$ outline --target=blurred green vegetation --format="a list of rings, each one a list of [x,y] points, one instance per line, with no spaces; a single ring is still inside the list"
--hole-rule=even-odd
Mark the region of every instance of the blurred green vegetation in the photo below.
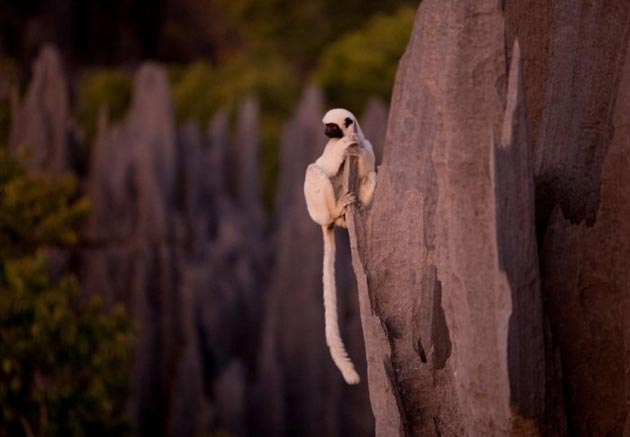
[[[109,121],[118,121],[123,118],[131,102],[132,84],[132,76],[129,71],[122,69],[93,69],[83,72],[78,84],[78,102],[77,115],[80,124],[83,128],[87,139],[90,140],[94,138],[96,132],[99,114],[104,110]]]
[[[0,435],[17,436],[89,436],[124,435],[130,432],[130,423],[124,412],[124,404],[129,394],[129,375],[132,343],[134,335],[130,319],[121,306],[105,312],[98,298],[88,299],[81,297],[76,278],[70,274],[54,280],[49,272],[46,254],[48,248],[72,245],[78,241],[77,228],[89,214],[90,208],[86,200],[76,197],[77,183],[72,176],[56,181],[30,174],[0,146]]]
[[[410,36],[416,9],[409,7],[404,7],[391,15],[378,14],[372,18],[361,28],[348,33],[327,47],[321,56],[315,75],[315,81],[323,87],[331,105],[362,109],[370,97],[379,97],[385,101],[389,101],[399,60],[405,49]]]
[[[305,79],[315,66],[323,48],[337,40],[345,34],[355,31],[376,14],[391,13],[404,5],[417,7],[419,0],[393,0],[385,2],[376,0],[346,0],[342,2],[334,0],[321,0],[309,2],[293,2],[289,0],[217,0],[217,9],[221,10],[224,17],[223,24],[228,30],[223,33],[232,37],[236,35],[241,41],[240,48],[244,53],[281,56],[291,62],[301,79]]]

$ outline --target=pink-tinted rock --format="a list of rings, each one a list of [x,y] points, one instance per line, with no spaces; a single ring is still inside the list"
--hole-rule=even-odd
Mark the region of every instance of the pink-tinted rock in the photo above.
[[[54,47],[45,46],[33,64],[33,79],[30,84],[24,101],[16,107],[12,119],[12,126],[9,141],[9,147],[14,153],[26,152],[27,165],[30,170],[44,172],[56,176],[70,169],[69,134],[69,92],[66,78],[58,51]]]
[[[359,280],[362,315],[370,375],[370,393],[378,435],[539,435],[545,420],[545,369],[550,359],[546,351],[535,233],[533,165],[518,52],[514,56],[508,82],[504,40],[504,18],[500,5],[490,0],[465,3],[425,0],[420,7],[411,40],[399,68],[391,106],[385,150],[372,209],[356,216],[357,247],[362,263],[354,268],[360,278],[365,270],[365,281]]]
[[[510,39],[518,36],[523,50],[528,99],[536,145],[536,206],[544,304],[554,341],[561,359],[566,408],[571,435],[621,435],[627,422],[630,391],[627,312],[630,299],[626,263],[629,242],[624,231],[629,199],[625,193],[628,145],[625,135],[629,112],[628,45],[630,6],[627,1],[595,2],[587,1],[564,2],[536,2],[527,5],[509,1],[506,8]]]

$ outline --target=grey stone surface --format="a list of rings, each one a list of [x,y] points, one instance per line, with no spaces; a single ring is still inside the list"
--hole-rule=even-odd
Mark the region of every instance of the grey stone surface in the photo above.
[[[69,126],[69,92],[66,78],[58,51],[53,46],[45,46],[33,63],[33,78],[29,86],[24,101],[17,104],[12,117],[12,126],[9,141],[9,148],[14,152],[27,152],[27,165],[30,170],[46,172],[52,175],[57,176],[70,169]]]
[[[625,221],[629,201],[626,186],[628,144],[627,140],[629,81],[628,57],[630,4],[625,1],[597,2],[580,1],[576,2],[537,2],[527,6],[518,2],[508,2],[506,16],[510,26],[509,38],[519,37],[523,51],[527,92],[536,145],[536,203],[543,296],[554,344],[561,357],[563,384],[570,435],[621,435],[627,420],[630,395],[628,332],[629,287],[627,274],[628,242]]]
[[[371,403],[376,417],[376,435],[540,435],[546,420],[544,408],[547,356],[535,234],[533,164],[519,56],[515,51],[508,84],[504,39],[504,17],[501,5],[494,1],[448,2],[427,0],[421,4],[409,46],[400,64],[391,107],[383,160],[372,210],[356,213],[355,228],[361,265],[355,265],[355,272],[365,271],[365,281],[359,280],[362,315],[369,367]],[[562,424],[548,428],[552,432],[562,432]]]
[[[628,122],[628,17],[630,5],[622,1],[597,4],[590,2],[425,2],[420,6],[411,40],[400,65],[393,97],[384,155],[372,209],[354,216],[355,257],[370,378],[370,392],[378,435],[621,435],[628,427],[628,252],[623,220],[629,204],[624,181],[628,170],[626,131]],[[513,40],[518,37],[523,44],[522,55]]]
[[[244,100],[239,107],[234,145],[231,156],[233,165],[235,169],[237,194],[240,203],[250,210],[258,215],[262,214],[262,208],[260,198],[260,189],[261,183],[260,174],[259,137],[259,106],[257,100],[251,97]]]

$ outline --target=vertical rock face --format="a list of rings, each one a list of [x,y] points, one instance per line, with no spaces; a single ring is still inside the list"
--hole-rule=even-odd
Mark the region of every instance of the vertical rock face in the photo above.
[[[256,207],[260,207],[260,180],[258,148],[258,116],[259,110],[257,101],[252,98],[247,98],[242,103],[239,109],[237,124],[236,147],[233,154],[233,163],[239,170],[235,173],[239,176],[237,181],[238,195],[239,201],[245,204],[247,203]]]
[[[507,35],[512,38],[518,37],[523,47],[526,83],[534,86],[528,88],[528,101],[536,102],[531,123],[536,127],[536,205],[538,220],[543,297],[553,336],[561,357],[569,430],[572,435],[621,435],[627,422],[630,397],[628,311],[630,286],[627,267],[629,241],[625,227],[629,199],[626,193],[629,145],[626,139],[629,113],[628,39],[630,24],[630,4],[624,1],[599,2],[579,1],[528,5],[528,9],[540,11],[534,16],[519,2],[508,2],[506,17],[509,23],[517,23]],[[538,33],[534,40],[524,36]],[[541,28],[541,16],[548,25]]]
[[[624,222],[630,199],[626,193],[628,101],[628,34],[630,5],[622,1],[596,5],[591,2],[450,2],[425,0],[420,7],[411,40],[399,68],[391,108],[384,156],[372,210],[357,213],[354,234],[361,261],[357,270],[370,379],[370,393],[378,435],[620,435],[630,429],[628,359],[628,245]],[[514,38],[523,42],[522,53]]]
[[[33,79],[28,89],[25,99],[19,106],[13,116],[11,134],[9,140],[9,147],[14,152],[23,151],[27,152],[27,165],[30,170],[43,171],[56,176],[69,169],[70,161],[68,142],[69,138],[68,120],[69,116],[68,88],[59,53],[52,47],[48,46],[43,49],[33,65]]]
[[[520,433],[544,431],[538,428],[544,418],[546,366],[544,339],[543,311],[540,290],[540,279],[535,231],[535,202],[533,154],[529,134],[519,44],[515,43],[509,74],[505,114],[500,143],[491,154],[491,167],[492,181],[495,189],[494,208],[496,216],[496,247],[500,270],[504,273],[510,290],[511,310],[508,329],[508,369],[511,409],[516,413],[512,425],[513,432]]]
[[[321,120],[324,110],[320,90],[308,89],[303,97],[296,114],[285,129],[282,144],[282,172],[279,185],[277,222],[278,236],[276,261],[271,283],[262,340],[260,401],[262,410],[260,429],[256,434],[273,436],[294,435],[307,436],[370,435],[372,427],[365,384],[354,387],[346,386],[331,359],[325,343],[322,292],[322,271],[323,243],[321,229],[308,217],[302,188],[306,166],[320,155],[326,140],[323,134]],[[337,280],[340,304],[340,322],[343,338],[360,339],[356,295],[348,264],[337,266]],[[361,342],[348,342],[349,351],[361,374],[365,375],[361,358],[363,354]],[[338,245],[339,258],[347,258],[347,243]]]
[[[392,102],[385,150],[373,206],[370,212],[362,248],[372,306],[382,323],[391,348],[391,355],[373,363],[388,368],[387,372],[373,372],[390,380],[370,380],[371,399],[388,395],[390,383],[402,421],[400,433],[407,435],[441,434],[460,435],[465,432],[478,435],[509,432],[511,419],[507,361],[507,328],[511,304],[509,289],[504,273],[500,270],[496,245],[497,227],[494,206],[495,188],[490,179],[490,159],[493,136],[498,134],[502,118],[506,83],[502,15],[495,2],[438,2],[424,1],[421,7],[408,49],[400,64]],[[378,425],[391,423],[391,411],[385,410],[377,419],[377,435],[392,435],[393,430]]]

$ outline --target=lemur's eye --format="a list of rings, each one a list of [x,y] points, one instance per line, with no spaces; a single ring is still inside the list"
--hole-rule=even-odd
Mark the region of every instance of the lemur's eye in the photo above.
[[[345,119],[345,123],[344,123],[346,128],[353,123],[352,119],[350,117],[346,117]]]

